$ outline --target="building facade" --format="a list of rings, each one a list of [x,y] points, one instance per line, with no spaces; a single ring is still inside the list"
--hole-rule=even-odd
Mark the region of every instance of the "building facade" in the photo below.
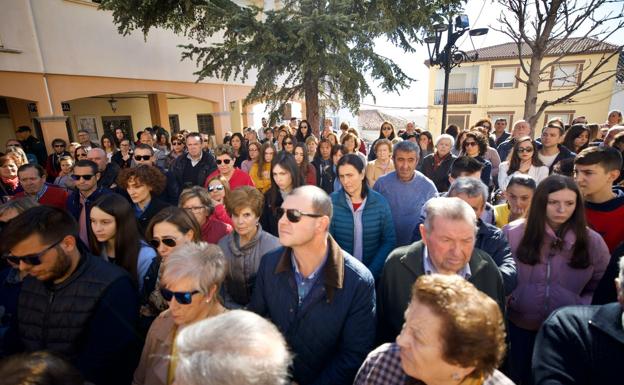
[[[493,119],[504,118],[510,123],[523,118],[526,87],[517,78],[527,78],[521,70],[515,43],[508,43],[479,49],[477,61],[464,63],[459,67],[453,68],[449,81],[447,125],[454,124],[462,128],[468,128],[484,116]],[[566,57],[549,66],[550,76],[540,84],[537,104],[538,108],[543,100],[552,100],[567,93],[591,71],[599,60],[618,50],[616,46],[603,43],[589,49],[583,48],[594,46],[596,42],[587,41],[577,45],[577,53]],[[587,91],[574,96],[572,102],[552,106],[546,109],[538,121],[537,132],[548,119],[558,117],[568,124],[576,116],[585,115],[589,122],[602,123],[606,121],[612,98],[621,91],[614,77]],[[428,127],[433,132],[440,132],[441,128],[444,81],[444,71],[436,67],[430,67],[428,105],[429,112]],[[617,69],[619,55],[616,54],[600,71],[611,74]],[[544,58],[543,66],[553,62],[559,57],[555,55]]]

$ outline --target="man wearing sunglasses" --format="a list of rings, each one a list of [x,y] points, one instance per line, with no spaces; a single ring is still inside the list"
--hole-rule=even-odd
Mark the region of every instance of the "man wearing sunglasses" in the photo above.
[[[54,152],[48,156],[46,163],[47,182],[52,184],[61,171],[60,158],[64,156],[70,156],[70,153],[66,149],[67,144],[65,140],[57,138],[52,141],[52,145]]]
[[[370,271],[361,263],[344,251],[329,234],[332,211],[331,199],[323,190],[315,186],[301,186],[287,196],[278,212],[279,239],[282,247],[265,254],[260,263],[249,309],[271,320],[283,333],[294,355],[293,380],[300,384],[351,384],[359,367],[372,347],[375,339],[375,283]]]
[[[135,288],[129,275],[116,265],[82,251],[77,238],[77,223],[66,211],[50,207],[40,206],[29,209],[11,221],[3,231],[3,250],[7,251],[3,258],[18,264],[20,270],[28,275],[23,282],[18,302],[17,321],[6,334],[7,353],[31,352],[45,349],[65,356],[81,373],[86,381],[96,384],[126,384],[130,382],[139,347],[134,326],[138,321],[138,302]]]
[[[55,185],[46,183],[46,176],[44,168],[37,164],[28,163],[19,167],[18,172],[18,177],[23,190],[14,195],[17,197],[29,196],[42,205],[46,205],[56,207],[63,209],[68,195],[66,190]]]
[[[156,164],[156,156],[153,148],[145,143],[140,143],[135,149],[133,157],[133,167],[136,167],[140,165],[155,166],[167,179],[166,187],[163,191],[157,198],[158,198],[172,205],[177,205],[180,192],[177,188],[177,184],[174,177],[171,172],[168,172],[163,168]]]
[[[200,134],[196,132],[192,132],[186,137],[187,154],[180,156],[171,164],[170,171],[174,178],[176,183],[176,189],[181,192],[184,188],[194,186],[202,186],[206,179],[217,167],[214,156],[210,152],[202,150],[203,140]]]
[[[89,160],[80,160],[75,163],[73,173],[71,176],[75,184],[76,190],[71,193],[68,198],[66,204],[66,208],[78,223],[78,235],[85,245],[89,244],[88,234],[91,232],[90,219],[90,213],[92,205],[101,195],[113,192],[105,187],[98,187],[97,181],[100,177],[97,164]]]

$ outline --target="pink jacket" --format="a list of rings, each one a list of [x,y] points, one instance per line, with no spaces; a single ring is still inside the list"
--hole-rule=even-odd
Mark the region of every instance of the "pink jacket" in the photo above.
[[[540,262],[534,265],[524,264],[518,260],[516,253],[524,232],[525,220],[517,220],[505,226],[503,230],[509,242],[518,271],[518,285],[511,295],[508,302],[508,317],[515,325],[524,329],[537,331],[545,319],[555,310],[561,307],[572,305],[588,305],[610,259],[610,253],[602,237],[594,231],[588,228],[588,247],[590,259],[590,266],[584,269],[574,269],[568,265],[571,257],[576,238],[572,231],[568,231],[563,238],[563,245],[559,251],[551,250],[551,245],[557,239],[552,229],[547,225],[545,238],[541,249]]]

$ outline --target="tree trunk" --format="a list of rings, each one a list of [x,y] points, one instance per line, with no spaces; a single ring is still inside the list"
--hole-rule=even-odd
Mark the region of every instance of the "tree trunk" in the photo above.
[[[524,118],[529,124],[531,128],[531,135],[534,136],[535,126],[539,117],[536,113],[537,107],[537,100],[539,84],[541,63],[543,58],[533,56],[531,59],[529,72],[530,72],[525,96],[524,105]]]
[[[306,109],[306,118],[310,127],[311,127],[315,136],[320,137],[320,121],[319,98],[319,78],[313,74],[309,69],[305,74],[304,79],[304,90]]]

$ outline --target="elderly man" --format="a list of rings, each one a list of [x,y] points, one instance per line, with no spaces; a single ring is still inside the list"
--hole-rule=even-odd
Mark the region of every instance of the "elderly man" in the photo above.
[[[619,277],[615,280],[618,302],[597,306],[568,306],[555,311],[543,324],[537,336],[534,350],[532,371],[535,385],[548,384],[616,384],[622,382],[621,366],[624,361],[624,332],[623,317],[624,295],[624,257],[619,260]]]
[[[78,131],[77,135],[78,137],[78,141],[82,147],[84,147],[87,152],[94,148],[98,148],[99,147],[95,142],[91,141],[89,131],[82,129]]]
[[[519,120],[515,122],[511,132],[511,137],[499,145],[497,148],[498,153],[502,162],[506,160],[514,145],[516,140],[522,137],[531,135],[531,128],[528,122],[524,120]]]
[[[177,190],[181,192],[184,188],[198,185],[202,186],[208,175],[217,169],[216,162],[214,156],[207,151],[202,150],[203,140],[200,133],[192,132],[186,137],[187,154],[179,156],[170,167],[170,172],[173,176],[175,180]]]
[[[292,361],[292,356],[282,335],[272,323],[252,312],[241,310],[233,310],[221,315],[203,320],[184,328],[176,338],[176,348],[178,355],[175,377],[176,383],[188,385],[288,385],[288,368]]]
[[[396,143],[392,153],[395,170],[379,178],[372,188],[385,197],[390,205],[397,237],[396,245],[401,246],[409,244],[414,230],[418,225],[422,208],[426,201],[438,194],[434,182],[415,169],[419,161],[420,151],[418,144],[408,141]]]
[[[107,262],[103,258],[85,253],[77,239],[78,228],[76,222],[67,211],[45,206],[38,206],[30,209],[11,220],[3,232],[3,247],[10,252],[5,258],[19,266],[20,271],[28,275],[23,282],[18,302],[17,323],[9,331],[9,353],[48,350],[65,356],[82,374],[85,380],[98,385],[129,384],[138,354],[139,340],[134,327],[138,321],[138,308],[137,289],[129,274],[115,264]]]
[[[92,148],[87,154],[87,159],[93,161],[98,166],[98,170],[100,174],[100,177],[98,181],[98,187],[113,188],[116,186],[116,180],[121,167],[115,163],[108,163],[108,159],[106,154],[104,150],[100,148]]]
[[[15,197],[29,196],[42,205],[46,205],[64,209],[68,194],[66,190],[55,185],[46,183],[46,176],[45,171],[41,165],[28,163],[19,167],[18,172],[19,181],[24,191],[16,193]]]
[[[466,279],[497,302],[502,310],[504,309],[505,295],[502,278],[496,264],[487,253],[475,248],[477,229],[477,218],[474,210],[465,202],[458,198],[446,198],[440,197],[429,200],[424,207],[426,219],[420,226],[422,240],[407,246],[397,248],[389,255],[384,267],[378,289],[379,340],[383,342],[393,341],[400,332],[404,319],[404,313],[410,299],[410,288],[417,278],[422,275],[435,273],[446,274],[456,274]]]
[[[317,186],[302,186],[287,195],[279,211],[279,239],[282,247],[266,254],[260,264],[249,309],[271,320],[284,335],[294,355],[293,380],[300,385],[315,384],[339,385],[352,383],[358,369],[368,352],[372,349],[375,337],[375,284],[372,275],[364,265],[342,250],[329,233],[332,210],[331,198]]]

